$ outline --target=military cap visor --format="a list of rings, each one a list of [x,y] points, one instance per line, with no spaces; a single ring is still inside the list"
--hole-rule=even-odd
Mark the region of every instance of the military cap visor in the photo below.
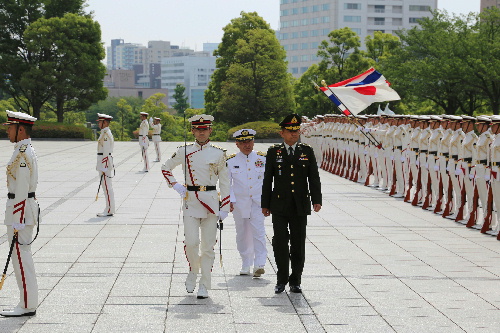
[[[289,114],[291,115],[286,116],[279,125],[284,129],[295,131],[299,130],[302,120],[300,116],[296,114]]]
[[[254,140],[254,136],[255,138],[256,131],[255,131],[251,129],[242,129],[237,131],[233,134],[233,136],[236,141],[245,141]]]
[[[6,110],[7,116],[7,120],[3,125],[19,124],[32,125],[33,125],[37,118],[31,116],[25,113]]]
[[[212,122],[214,119],[214,117],[210,115],[203,114],[201,115],[196,115],[188,119],[191,123],[192,128],[201,129],[207,129],[211,127],[212,126]]]

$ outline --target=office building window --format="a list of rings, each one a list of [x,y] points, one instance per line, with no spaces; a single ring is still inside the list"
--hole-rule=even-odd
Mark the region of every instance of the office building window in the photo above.
[[[319,36],[319,34],[320,30],[312,30],[311,32],[311,36],[314,37]]]
[[[325,11],[329,10],[330,8],[330,4],[323,4],[322,6],[322,10]]]
[[[344,16],[344,22],[361,22],[361,16]]]
[[[288,28],[289,26],[289,21],[282,21],[280,25],[281,28]]]
[[[293,8],[292,10],[292,14],[295,15],[299,14],[299,8]]]
[[[312,12],[316,12],[320,11],[320,5],[313,5],[312,8]]]
[[[374,24],[377,25],[385,25],[385,18],[376,18],[378,17],[374,18]]]
[[[300,58],[302,63],[303,62],[304,62],[309,60],[309,56],[307,55],[302,55]]]
[[[308,67],[302,67],[301,66],[300,71],[301,74],[307,71]]]
[[[291,62],[298,62],[298,56],[296,55],[291,57]]]
[[[374,8],[375,12],[378,13],[385,13],[385,5],[375,5]]]
[[[295,67],[291,68],[291,73],[293,74],[297,74],[299,73],[299,69],[298,67]]]
[[[308,25],[308,19],[304,19],[303,18],[302,23],[303,26]]]
[[[313,61],[318,61],[319,59],[319,58],[316,54],[312,54],[310,57],[310,60]]]
[[[289,14],[289,10],[288,9],[280,11],[280,16],[288,16]]]
[[[289,39],[288,38],[288,33],[281,33],[280,35],[280,39],[283,40]]]
[[[350,29],[358,35],[361,35],[361,29],[359,28],[352,28]]]
[[[290,45],[291,46],[290,50],[297,50],[299,49],[299,45],[298,43],[295,43]]]
[[[392,6],[392,13],[402,13],[402,6]]]
[[[326,17],[322,17],[322,23],[326,23],[330,22],[330,17],[328,16],[324,16]]]
[[[310,21],[310,24],[319,24],[320,22],[320,18],[318,17],[314,17],[316,18],[312,18]]]
[[[318,48],[320,43],[318,42],[311,42],[310,44],[310,48],[312,49],[316,49]]]
[[[302,31],[301,33],[301,37],[304,38],[310,37],[309,36],[309,31],[305,30],[307,31]]]
[[[392,20],[392,24],[397,26],[401,26],[403,24],[402,19],[403,18],[393,18]]]
[[[280,4],[288,4],[289,2],[289,0],[280,0]]]
[[[299,38],[299,32],[293,32],[292,31],[291,36],[292,39]]]
[[[356,10],[360,10],[361,8],[361,4],[359,3],[344,3],[344,9]]]
[[[326,36],[330,33],[330,29],[326,28],[327,29],[322,29],[322,36]]]
[[[302,10],[303,15],[304,13],[308,13],[309,11],[309,7],[303,7],[301,8]]]
[[[430,6],[420,5],[410,5],[409,8],[410,11],[430,11]]]
[[[301,49],[304,50],[309,48],[309,43],[302,43],[301,45]]]
[[[420,18],[410,17],[409,19],[409,23],[418,23],[418,20],[422,19]]]

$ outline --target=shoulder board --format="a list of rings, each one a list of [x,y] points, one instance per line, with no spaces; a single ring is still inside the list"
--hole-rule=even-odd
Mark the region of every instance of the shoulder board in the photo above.
[[[301,146],[309,147],[311,148],[313,147],[308,144],[304,143],[300,143]]]
[[[236,156],[236,154],[232,154],[230,155],[225,159],[228,160]]]
[[[224,152],[227,150],[219,146],[215,145],[212,144],[213,147],[224,151]]]
[[[264,156],[264,158],[267,154],[267,153],[259,151],[257,151],[257,155]]]
[[[19,149],[20,152],[25,152],[27,148],[27,144],[23,144]]]
[[[278,148],[283,144],[274,144],[274,145],[269,148]]]
[[[187,144],[179,146],[176,148],[181,148],[185,146],[189,146],[195,144],[193,143],[187,143]]]

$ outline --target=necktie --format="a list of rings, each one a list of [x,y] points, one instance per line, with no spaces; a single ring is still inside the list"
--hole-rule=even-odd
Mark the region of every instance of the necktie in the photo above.
[[[294,154],[293,148],[290,146],[289,149],[289,155],[291,158]]]

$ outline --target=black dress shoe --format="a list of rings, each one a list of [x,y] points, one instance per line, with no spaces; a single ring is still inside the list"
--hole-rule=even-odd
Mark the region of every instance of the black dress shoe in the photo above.
[[[291,285],[290,288],[290,292],[295,293],[302,293],[302,290],[300,285]]]
[[[282,293],[285,289],[285,284],[277,284],[275,287],[275,293],[277,294]]]

